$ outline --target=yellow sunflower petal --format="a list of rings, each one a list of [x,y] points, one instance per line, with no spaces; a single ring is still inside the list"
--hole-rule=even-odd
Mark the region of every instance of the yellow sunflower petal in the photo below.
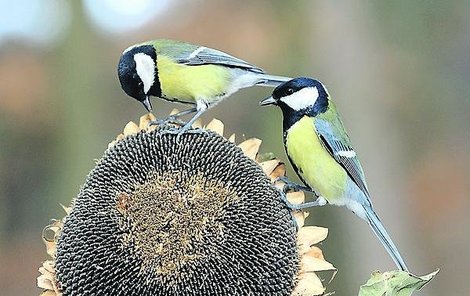
[[[300,229],[299,228],[298,235],[298,241],[308,245],[309,246],[316,244],[322,241],[327,237],[328,233],[328,229],[323,227],[313,226],[307,226]]]
[[[296,221],[298,227],[300,228],[304,227],[305,219],[306,218],[304,212],[301,212],[297,211],[293,213],[294,218]]]
[[[275,159],[271,160],[270,160],[259,163],[259,164],[263,170],[264,173],[269,176],[279,164],[280,162],[279,160]]]
[[[42,296],[56,296],[61,294],[58,294],[52,291],[48,290],[43,292],[39,295]]]
[[[224,126],[224,125],[220,120],[216,119],[212,119],[212,121],[211,121],[207,124],[205,128],[214,132],[220,135],[221,136],[223,136]]]
[[[318,276],[314,273],[305,273],[300,275],[299,280],[292,295],[295,296],[307,296],[322,295],[325,291],[326,289],[324,288],[322,283]]]
[[[296,192],[291,192],[287,193],[287,197],[288,201],[292,203],[293,204],[301,204],[305,202],[305,196],[304,192],[300,191]]]
[[[123,134],[126,136],[132,135],[137,133],[141,130],[138,125],[131,121],[132,122],[127,123],[124,129]]]
[[[203,127],[202,122],[200,118],[199,118],[193,123],[192,127],[195,128],[201,128]]]
[[[330,263],[324,260],[310,256],[302,256],[301,263],[301,268],[303,272],[312,272],[321,271],[332,270],[336,270],[336,268]]]
[[[146,130],[150,121],[155,121],[156,119],[156,118],[152,113],[148,113],[140,117],[139,122],[139,128],[142,130]]]
[[[323,254],[322,250],[316,246],[310,246],[305,254],[309,255],[307,256],[312,256],[312,257],[320,259],[325,260]]]
[[[240,147],[246,156],[250,158],[251,159],[255,160],[256,156],[258,153],[260,146],[262,142],[260,139],[255,138],[251,138],[251,139],[246,140],[238,145],[238,147]]]
[[[280,177],[285,176],[286,168],[284,163],[280,162],[278,166],[272,171],[269,177],[273,180],[275,180]],[[277,182],[280,183],[282,182]]]

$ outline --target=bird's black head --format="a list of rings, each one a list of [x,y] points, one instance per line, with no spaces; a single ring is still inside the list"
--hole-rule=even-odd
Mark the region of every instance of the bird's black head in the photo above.
[[[280,85],[274,89],[272,96],[260,102],[260,105],[276,105],[280,107],[283,112],[285,128],[290,126],[305,115],[310,116],[315,116],[326,111],[328,107],[329,99],[329,95],[323,84],[319,81],[311,78],[299,77],[286,82]]]
[[[121,85],[124,91],[130,96],[143,103],[147,110],[151,112],[151,105],[149,99],[150,96],[161,97],[161,88],[158,76],[158,70],[156,66],[156,62],[157,56],[155,48],[151,45],[142,45],[128,48],[121,56],[118,67],[118,74]]]
[[[300,77],[293,79],[282,84],[275,88],[271,97],[261,102],[261,105],[277,105],[284,110],[290,110],[296,112],[300,112],[314,116],[325,111],[328,105],[328,98],[329,96],[327,90],[321,82],[317,80],[309,78]]]

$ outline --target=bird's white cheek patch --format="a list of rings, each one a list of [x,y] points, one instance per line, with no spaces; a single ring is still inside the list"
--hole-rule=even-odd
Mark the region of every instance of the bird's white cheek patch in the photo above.
[[[147,93],[150,89],[154,83],[155,75],[155,64],[153,60],[149,55],[142,53],[138,53],[134,55],[134,60],[136,64],[136,71],[143,83],[144,91],[147,95]]]
[[[310,106],[313,106],[318,98],[319,95],[317,87],[306,87],[288,96],[281,98],[281,100],[291,108],[298,111]]]

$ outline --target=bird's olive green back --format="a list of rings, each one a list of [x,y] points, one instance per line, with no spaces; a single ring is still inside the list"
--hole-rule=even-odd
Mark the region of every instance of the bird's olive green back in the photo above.
[[[174,40],[160,39],[152,40],[147,43],[154,46],[157,53],[157,57],[160,54],[166,56],[175,60],[185,59],[189,56],[196,50],[201,46],[188,43],[183,42]]]
[[[351,178],[364,193],[367,197],[369,194],[364,173],[362,167],[343,124],[340,116],[336,109],[336,107],[333,102],[329,99],[329,108],[323,113],[321,113],[316,116],[315,125],[316,130],[322,140],[325,147],[331,155],[346,171]],[[353,155],[345,156],[344,152],[348,152]]]

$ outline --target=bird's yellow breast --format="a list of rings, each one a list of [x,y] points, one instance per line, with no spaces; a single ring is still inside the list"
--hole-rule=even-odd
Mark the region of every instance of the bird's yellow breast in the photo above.
[[[289,156],[298,169],[301,176],[309,186],[331,203],[339,202],[343,195],[347,179],[347,175],[345,171],[334,159],[327,150],[323,147],[315,130],[314,122],[315,118],[305,116],[293,125],[288,131],[286,141],[286,149]]]
[[[177,63],[167,57],[159,55],[157,59],[158,74],[163,95],[167,97],[184,101],[192,102],[196,99],[205,99],[211,102],[210,99],[224,94],[227,87],[230,82],[231,76],[230,70],[218,65],[211,65],[189,66]]]

